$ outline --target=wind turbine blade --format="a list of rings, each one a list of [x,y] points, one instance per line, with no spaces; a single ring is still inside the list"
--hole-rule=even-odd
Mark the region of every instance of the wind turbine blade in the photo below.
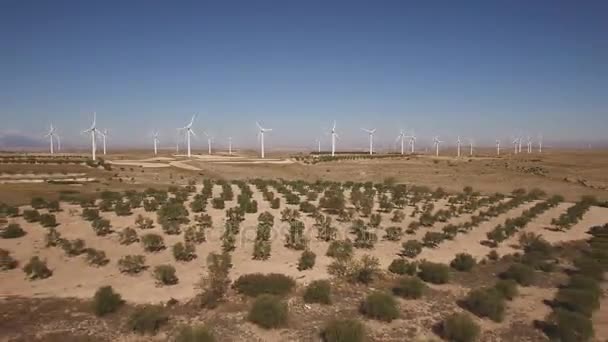
[[[333,125],[333,129],[331,130],[335,131],[336,127],[336,122],[334,119]]]
[[[259,124],[260,123],[256,121],[256,126],[260,129],[258,130],[263,130],[263,127]]]
[[[192,126],[196,116],[196,115],[197,114],[193,115],[190,122],[186,127],[189,128]]]

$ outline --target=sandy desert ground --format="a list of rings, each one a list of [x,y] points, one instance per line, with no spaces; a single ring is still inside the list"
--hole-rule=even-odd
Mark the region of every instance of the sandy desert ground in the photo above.
[[[180,324],[204,323],[213,326],[221,341],[251,340],[260,341],[317,340],[322,323],[335,316],[358,316],[357,303],[371,288],[388,289],[393,278],[386,270],[401,250],[401,243],[411,239],[422,240],[427,232],[441,232],[446,225],[465,223],[494,203],[404,235],[396,242],[383,239],[387,227],[396,226],[406,230],[411,223],[420,219],[420,212],[411,217],[414,206],[404,206],[405,219],[398,223],[390,222],[391,213],[380,212],[376,201],[373,212],[382,215],[382,224],[376,232],[379,239],[372,249],[355,248],[355,259],[367,254],[378,258],[380,267],[386,274],[370,287],[344,283],[327,273],[332,258],[325,256],[329,243],[316,239],[315,219],[308,215],[301,216],[310,248],[317,256],[314,269],[302,271],[296,269],[301,252],[284,247],[289,224],[280,220],[282,210],[300,206],[285,204],[285,198],[272,187],[268,189],[281,198],[281,207],[273,210],[254,185],[249,184],[259,208],[256,214],[246,214],[232,256],[231,280],[252,272],[285,274],[296,279],[299,291],[313,280],[332,279],[338,299],[332,307],[305,304],[296,293],[287,298],[292,318],[287,328],[268,331],[246,321],[246,311],[250,300],[234,293],[219,310],[202,310],[191,303],[200,292],[199,281],[207,273],[205,258],[211,252],[221,252],[226,209],[213,209],[209,203],[206,211],[213,219],[213,227],[206,229],[206,241],[196,245],[197,258],[189,262],[176,262],[170,248],[184,236],[164,234],[157,221],[157,214],[137,207],[129,216],[118,216],[112,211],[99,213],[109,220],[115,232],[127,227],[135,228],[140,234],[152,232],[163,236],[167,248],[159,252],[145,252],[141,244],[121,245],[117,233],[97,237],[89,222],[81,217],[82,207],[61,201],[62,211],[56,213],[57,229],[65,239],[84,239],[87,247],[104,250],[110,262],[101,268],[88,265],[83,256],[69,257],[59,248],[45,248],[46,229],[35,222],[30,224],[22,217],[7,218],[7,223],[18,223],[28,234],[18,239],[0,239],[0,248],[8,250],[21,266],[32,256],[37,255],[46,260],[53,273],[50,278],[28,281],[20,267],[0,272],[0,311],[7,319],[0,327],[0,340],[59,340],[71,336],[78,340],[95,336],[102,340],[139,341],[171,339]],[[608,151],[551,151],[543,155],[461,158],[415,156],[370,160],[344,160],[311,164],[293,156],[279,154],[264,162],[248,156],[198,156],[192,160],[170,155],[152,158],[136,152],[107,157],[109,169],[72,165],[0,164],[0,202],[19,206],[21,212],[30,208],[29,199],[39,196],[52,200],[69,191],[94,198],[103,190],[121,191],[132,190],[141,191],[151,186],[161,189],[174,185],[183,186],[189,181],[196,182],[196,193],[200,193],[203,179],[239,180],[255,178],[318,181],[380,182],[389,178],[398,183],[444,188],[452,195],[433,201],[433,212],[448,208],[448,199],[468,185],[485,197],[497,192],[508,194],[516,188],[543,189],[548,195],[561,194],[566,200],[534,217],[519,233],[492,247],[483,243],[487,233],[510,218],[517,217],[545,199],[525,202],[476,226],[469,232],[444,241],[436,248],[425,248],[413,259],[449,264],[457,253],[468,253],[481,262],[493,249],[501,256],[522,252],[518,240],[520,232],[536,233],[555,246],[588,239],[590,226],[608,224],[608,208],[597,205],[590,207],[578,222],[566,231],[555,231],[553,222],[585,194],[595,196],[600,204],[608,198]],[[456,303],[472,289],[492,282],[509,265],[506,260],[479,265],[473,274],[454,273],[449,284],[429,285],[431,293],[421,299],[399,300],[400,318],[389,323],[362,318],[372,341],[398,341],[407,336],[413,340],[438,340],[434,325],[450,313],[464,310]],[[517,298],[507,303],[505,319],[499,323],[473,316],[482,329],[481,341],[542,341],[548,339],[532,322],[544,320],[552,309],[546,303],[554,297],[565,276],[560,272],[540,273],[534,286],[521,287]],[[169,309],[174,317],[169,325],[154,337],[141,337],[124,330],[125,313],[99,319],[92,315],[86,303],[101,285],[111,285],[128,303],[129,310],[138,304],[163,303],[175,298],[180,304]],[[268,260],[252,259],[258,214],[267,211],[276,217],[271,237],[271,254]],[[140,254],[146,257],[147,270],[135,276],[120,273],[116,262],[126,254]],[[174,265],[180,282],[171,286],[159,286],[151,274],[155,265]],[[601,307],[593,316],[596,341],[608,339],[607,303],[603,298]],[[339,222],[333,217],[339,238],[356,238],[350,231],[352,222]],[[135,218],[140,214],[155,221],[155,228],[144,231],[136,227]],[[225,202],[225,208],[235,207],[241,190],[233,183],[234,200]],[[15,318],[18,312],[28,312],[35,317],[30,323]],[[70,178],[73,184],[48,183],[52,178]],[[60,309],[65,310],[55,319],[40,319]],[[213,186],[212,198],[221,195],[222,186]],[[25,183],[2,183],[2,179]],[[26,180],[43,180],[34,184]],[[370,219],[356,214],[354,218]],[[354,205],[347,200],[347,209]],[[320,205],[317,198],[311,204]]]

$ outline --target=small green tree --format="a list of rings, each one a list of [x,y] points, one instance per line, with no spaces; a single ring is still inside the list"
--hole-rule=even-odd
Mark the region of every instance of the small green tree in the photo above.
[[[96,292],[93,299],[93,309],[94,313],[98,316],[103,316],[107,314],[112,313],[118,310],[120,306],[124,303],[120,294],[116,293],[111,286],[101,286]]]

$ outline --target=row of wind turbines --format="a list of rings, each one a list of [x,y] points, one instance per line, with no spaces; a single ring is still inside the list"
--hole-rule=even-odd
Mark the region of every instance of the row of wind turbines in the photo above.
[[[97,127],[96,113],[93,113],[93,120],[91,126],[82,132],[84,134],[90,134],[91,140],[91,151],[92,159],[96,161],[97,143],[97,139],[102,138],[103,154],[106,155],[107,151],[107,145],[108,129],[101,131]],[[191,150],[191,137],[197,137],[193,127],[197,115],[193,115],[189,123],[183,127],[177,128],[177,136],[176,153],[179,153],[179,142],[183,134],[187,149],[186,154],[189,159],[192,155]],[[401,130],[394,143],[400,143],[400,152],[402,155],[406,153],[406,147],[409,148],[409,153],[415,153],[415,146],[417,138],[413,131],[407,135],[403,129]],[[54,155],[55,149],[55,140],[57,145],[57,151],[61,150],[60,138],[56,131],[55,127],[51,124],[48,132],[44,137],[50,139],[50,153]],[[257,137],[260,144],[260,154],[261,158],[265,158],[265,152],[264,137],[265,133],[271,132],[272,129],[262,127],[259,122],[256,122],[258,132]],[[331,156],[335,156],[336,150],[336,143],[339,138],[336,128],[336,121],[334,121],[330,131],[331,137]],[[369,141],[369,155],[374,154],[373,140],[376,128],[369,129],[361,128],[361,130],[367,133]],[[522,153],[523,137],[516,137],[512,142],[515,154]],[[156,131],[152,133],[154,156],[158,154],[159,132]],[[435,155],[439,157],[440,146],[444,141],[439,140],[439,136],[435,136],[432,141],[435,149]],[[212,155],[212,147],[213,137],[203,130],[203,132],[207,139],[208,149],[208,154]],[[456,141],[456,156],[461,158],[461,151],[463,143],[459,135]],[[472,156],[474,151],[474,139],[468,139],[469,151],[469,155]],[[532,140],[529,136],[527,142],[527,153],[533,153],[533,144]],[[501,150],[501,142],[498,138],[496,141],[496,154],[500,156]],[[537,141],[538,147],[538,152],[542,154],[542,137],[540,134]],[[228,137],[228,153],[232,156],[232,137]],[[321,154],[321,139],[317,139],[318,151]]]

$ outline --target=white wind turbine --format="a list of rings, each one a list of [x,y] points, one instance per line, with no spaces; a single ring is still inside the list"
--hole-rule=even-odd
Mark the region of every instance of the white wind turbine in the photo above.
[[[108,131],[106,128],[102,133],[100,130],[99,134],[100,134],[102,138],[103,148],[103,155],[106,155],[106,141],[108,133]]]
[[[196,135],[192,129],[192,126],[196,116],[197,115],[193,115],[191,120],[189,124],[181,128],[178,128],[178,131],[184,131],[185,137],[186,135],[187,147],[187,157],[190,158],[191,156],[191,135],[196,136]]]
[[[538,139],[538,152],[541,153],[542,153],[542,138],[543,138],[541,134],[539,134]]]
[[[264,133],[272,131],[272,129],[264,128],[258,123],[260,122],[256,122],[256,124],[259,130],[258,135],[261,145],[261,157],[262,159],[265,158],[265,154],[264,137]]]
[[[208,132],[203,131],[204,135],[207,137],[208,147],[208,154],[211,155],[211,147],[213,139],[214,138],[207,133]]]
[[[408,136],[411,149],[411,154],[413,154],[415,150],[415,146],[416,138],[414,131],[412,131],[412,135]]]
[[[500,155],[500,140],[498,139],[496,139],[496,143],[497,155]]]
[[[473,154],[473,149],[474,141],[473,139],[469,139],[470,149],[470,156],[474,155]]]
[[[433,142],[435,146],[436,152],[436,156],[440,155],[439,154],[439,146],[442,141],[440,141],[438,136],[436,136],[433,138]]]
[[[232,155],[232,137],[228,137],[228,145],[229,155]]]
[[[159,137],[158,139],[159,133],[160,132],[156,131],[153,134],[153,140],[154,154],[156,157],[157,153],[157,145],[159,142]]]
[[[518,140],[519,142],[518,138],[515,138],[512,143],[513,143],[514,147],[514,154],[517,154],[518,152]]]
[[[460,157],[461,155],[461,140],[459,135],[457,138],[457,157]]]
[[[403,130],[400,130],[400,132],[398,136],[397,137],[396,141],[399,141],[400,139],[401,149],[401,155],[405,154],[404,153],[404,142],[406,138],[406,136]]]
[[[92,159],[96,161],[96,134],[101,132],[96,128],[96,114],[94,111],[93,116],[93,121],[89,129],[86,130],[81,133],[90,133],[91,135],[92,158]]]
[[[337,133],[336,130],[336,121],[334,121],[333,126],[331,130],[331,155],[332,157],[335,156],[336,139],[338,139],[339,138]]]
[[[49,131],[44,137],[49,137],[50,139],[50,153],[53,154],[54,154],[54,138],[57,138],[58,150],[60,150],[60,140],[59,136],[55,133],[55,129],[53,125],[51,123]]]
[[[527,141],[527,149],[529,154],[532,153],[532,141],[531,137],[528,136]]]
[[[321,152],[321,139],[319,138],[316,139],[317,147],[317,151],[319,155]]]
[[[518,138],[518,153],[521,153],[522,151],[522,139],[521,134]]]
[[[373,153],[373,136],[376,130],[375,128],[373,129],[367,129],[361,128],[361,130],[368,133],[369,137],[369,154],[372,155]]]

